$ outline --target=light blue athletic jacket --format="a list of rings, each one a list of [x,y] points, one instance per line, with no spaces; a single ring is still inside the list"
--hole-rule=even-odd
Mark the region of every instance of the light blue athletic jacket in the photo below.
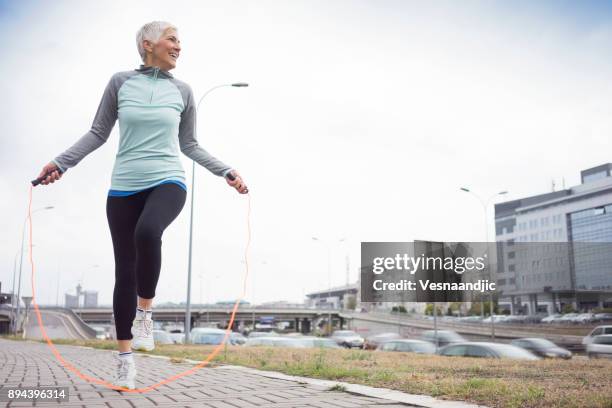
[[[88,154],[106,142],[117,118],[120,126],[120,141],[111,180],[111,191],[140,191],[164,182],[172,181],[185,184],[185,173],[180,160],[179,150],[217,176],[224,176],[232,169],[199,146],[196,137],[196,106],[191,88],[185,83],[174,78],[170,73],[155,67],[141,65],[139,69],[114,74],[107,85],[90,130],[70,148],[51,161],[64,171],[75,166]]]

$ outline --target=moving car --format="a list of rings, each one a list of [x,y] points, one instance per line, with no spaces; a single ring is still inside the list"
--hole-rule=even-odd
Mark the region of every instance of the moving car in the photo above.
[[[595,336],[603,335],[612,334],[612,325],[604,325],[602,326],[598,326],[591,331],[588,335],[583,338],[582,343],[583,345],[587,345],[590,344]]]
[[[541,323],[555,323],[559,321],[559,319],[563,316],[560,314],[553,314],[543,318],[541,321]]]
[[[597,313],[596,315],[595,313],[594,319],[595,321],[600,322],[612,321],[612,313]]]
[[[398,339],[386,342],[380,345],[377,350],[382,351],[410,352],[421,354],[435,354],[436,348],[434,344],[426,341],[411,339]]]
[[[422,340],[431,342],[438,347],[442,347],[450,344],[462,342],[466,342],[467,340],[456,332],[447,330],[427,330],[422,333],[421,338]]]
[[[153,330],[154,343],[157,344],[174,344],[174,341],[169,333],[165,331],[161,330]]]
[[[570,359],[572,358],[572,353],[568,350],[560,347],[547,339],[539,338],[524,338],[520,339],[512,340],[511,344],[525,349],[540,357]]]
[[[110,334],[105,327],[99,326],[92,326],[96,333],[96,339],[98,339],[105,340],[110,339]]]
[[[282,347],[305,348],[303,347],[296,347],[295,339],[277,336],[275,337],[262,337],[248,338],[244,346],[247,347],[261,346],[272,347]]]
[[[225,337],[226,331],[224,330],[212,328],[196,328],[191,331],[190,337],[193,344],[213,345],[217,345],[222,343]],[[230,345],[239,345],[244,344],[245,340],[243,336],[235,332],[231,332],[228,339]]]
[[[244,346],[250,347],[259,346],[276,347],[299,348],[331,348],[340,349],[340,346],[334,341],[328,338],[323,338],[311,336],[304,336],[300,337],[257,337],[252,339],[248,339]]]
[[[171,332],[169,334],[171,338],[175,344],[184,344],[184,340],[185,336],[184,333],[175,333]]]
[[[273,331],[267,332],[253,331],[248,334],[248,338],[267,337],[275,337],[280,336],[279,334]]]
[[[355,332],[350,330],[339,330],[334,332],[330,338],[334,341],[339,345],[344,347],[351,348],[355,347],[358,348],[362,348],[365,342],[364,338]]]
[[[381,333],[373,335],[365,339],[363,348],[367,350],[373,350],[378,348],[382,344],[388,341],[393,340],[399,339],[402,337],[398,333],[394,332],[388,332],[386,333]]]
[[[607,334],[603,335],[593,336],[591,343],[588,344],[586,348],[587,356],[590,358],[594,358],[605,357],[612,358],[612,334]]]
[[[438,351],[438,355],[449,356],[478,357],[485,358],[504,358],[522,360],[539,360],[540,358],[531,353],[531,352],[519,347],[507,344],[484,342],[466,342],[448,345]]]

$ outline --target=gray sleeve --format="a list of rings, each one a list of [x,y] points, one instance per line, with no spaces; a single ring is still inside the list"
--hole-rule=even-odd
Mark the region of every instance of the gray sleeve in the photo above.
[[[65,171],[69,168],[76,166],[83,158],[106,142],[117,118],[117,91],[125,79],[120,74],[114,74],[108,83],[105,89],[90,130],[77,141],[74,145],[52,160],[59,168]]]
[[[232,168],[210,154],[198,144],[196,137],[196,107],[191,89],[187,84],[175,80],[173,81],[181,93],[185,107],[181,115],[181,119],[179,127],[179,142],[181,151],[188,157],[204,167],[217,176],[225,177],[232,169]]]

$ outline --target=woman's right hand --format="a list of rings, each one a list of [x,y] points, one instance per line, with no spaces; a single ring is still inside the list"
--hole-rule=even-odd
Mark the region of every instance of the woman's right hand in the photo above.
[[[58,167],[52,162],[51,162],[44,166],[41,172],[38,177],[39,178],[43,177],[46,174],[50,173],[50,175],[43,179],[40,184],[47,185],[54,182],[62,177],[62,173],[60,173]]]

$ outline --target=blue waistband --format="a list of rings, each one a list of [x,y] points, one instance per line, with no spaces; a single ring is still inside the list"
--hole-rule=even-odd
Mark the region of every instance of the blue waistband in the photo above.
[[[110,197],[123,197],[132,195],[143,191],[145,190],[129,191],[114,190],[110,189],[108,193],[109,198]],[[151,188],[157,187],[157,186],[165,184],[175,184],[179,186],[187,192],[187,188],[185,184],[179,181],[175,180],[166,180],[154,186],[150,187]]]

